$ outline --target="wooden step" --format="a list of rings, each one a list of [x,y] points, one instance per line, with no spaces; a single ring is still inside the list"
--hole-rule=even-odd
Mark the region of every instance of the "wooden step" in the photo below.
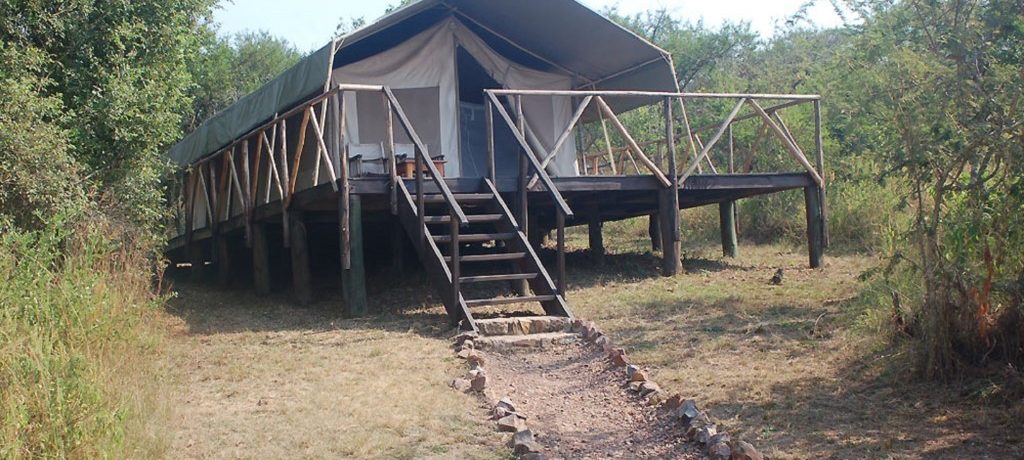
[[[556,300],[556,295],[538,295],[536,296],[508,297],[481,299],[465,300],[468,307],[492,306],[512,304],[534,302],[543,302]]]
[[[471,223],[489,223],[498,222],[502,219],[502,214],[476,214],[466,216],[470,224]],[[451,215],[441,215],[439,216],[424,216],[424,222],[428,224],[434,224],[451,223]]]
[[[464,243],[494,241],[503,241],[510,240],[516,237],[516,233],[486,233],[482,234],[467,234],[459,236],[459,241]],[[435,242],[442,243],[451,243],[452,239],[451,235],[441,235],[432,237]]]
[[[475,255],[466,255],[460,256],[460,262],[464,263],[469,262],[489,262],[510,261],[523,259],[527,254],[523,252],[513,252],[511,253],[483,254]],[[451,256],[445,256],[444,258],[446,262],[451,262]]]
[[[509,274],[487,275],[460,277],[459,279],[460,283],[469,283],[492,282],[535,279],[538,275],[538,273],[520,273],[518,274]]]
[[[460,203],[469,202],[475,202],[488,201],[494,198],[492,193],[460,193],[458,194],[453,194],[456,201]],[[424,196],[424,202],[432,204],[442,203],[446,203],[445,197],[440,194],[430,194]],[[413,193],[413,200],[416,201],[416,195]]]

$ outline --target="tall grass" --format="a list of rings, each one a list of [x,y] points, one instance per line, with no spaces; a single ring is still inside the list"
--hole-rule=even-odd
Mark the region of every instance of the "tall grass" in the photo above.
[[[157,338],[147,319],[160,299],[152,294],[150,270],[145,254],[129,233],[99,216],[77,217],[73,223],[66,217],[50,220],[40,231],[6,231],[0,234],[0,422],[0,458],[96,458],[145,457],[159,455],[160,443],[146,435],[151,415],[152,378],[147,375]]]

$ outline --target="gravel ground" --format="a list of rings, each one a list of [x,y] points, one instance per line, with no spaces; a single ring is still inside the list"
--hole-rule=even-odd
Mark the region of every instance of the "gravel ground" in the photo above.
[[[639,397],[626,391],[624,369],[611,366],[601,351],[582,344],[573,344],[554,348],[505,353],[486,353],[490,391],[495,398],[510,397],[519,411],[528,417],[527,423],[548,458],[581,459],[700,459],[700,453],[694,446],[683,441],[681,429],[661,410],[647,406]]]

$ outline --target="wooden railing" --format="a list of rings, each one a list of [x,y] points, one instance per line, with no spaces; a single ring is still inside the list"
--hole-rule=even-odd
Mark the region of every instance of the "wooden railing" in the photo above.
[[[570,138],[573,128],[582,115],[582,109],[576,112],[568,128],[562,132],[550,152],[536,152],[526,137],[534,137],[523,112],[522,96],[519,91],[509,90],[486,90],[486,117],[488,152],[488,178],[492,184],[496,182],[497,173],[495,163],[495,133],[493,117],[495,109],[512,132],[520,147],[517,198],[518,223],[521,231],[528,234],[528,192],[539,180],[555,204],[557,270],[558,274],[557,285],[558,294],[565,296],[566,292],[565,247],[565,219],[574,216],[573,212],[545,169],[565,142]],[[509,114],[500,97],[508,97],[515,112],[515,119]]]
[[[495,90],[488,93],[519,98],[526,96],[571,97],[577,102],[574,114],[552,150],[541,157],[541,165],[546,168],[590,107],[596,106],[605,139],[607,164],[613,174],[622,174],[620,166],[627,160],[634,164],[639,174],[651,174],[666,187],[671,185],[670,176],[681,186],[689,176],[707,166],[713,174],[721,174],[720,170],[711,159],[710,152],[736,123],[753,119],[763,121],[764,131],[773,133],[802,168],[820,187],[824,187],[820,113],[820,95],[804,95],[725,93],[677,93],[634,91],[557,91],[535,90]],[[621,117],[613,111],[607,101],[617,98],[638,98],[659,98],[665,114],[661,137],[639,143],[627,128]],[[811,163],[782,118],[781,110],[803,104],[813,104],[815,124],[815,165]],[[687,107],[690,101],[711,99],[736,101],[731,110],[722,121],[691,128]],[[664,147],[684,140],[686,152],[677,151],[672,145],[661,158],[667,163],[684,153],[688,161],[685,168],[675,174],[665,170],[672,169],[670,164],[663,169],[646,149]],[[619,147],[613,146],[607,128],[609,122],[627,145]],[[593,171],[589,160],[598,154],[582,154],[588,160],[580,169],[584,175]],[[701,132],[716,130],[706,142],[701,139]],[[527,123],[525,137],[534,137]],[[776,101],[771,106],[763,107],[763,101]],[[750,113],[740,114],[745,105],[751,109]],[[680,132],[674,128],[680,122],[684,129]],[[729,168],[728,173],[740,173],[734,168]]]
[[[284,226],[284,245],[289,245],[289,211],[296,189],[307,143],[311,134],[316,146],[311,179],[311,186],[322,185],[321,176],[325,170],[331,186],[338,195],[344,269],[351,268],[349,249],[349,162],[344,139],[346,122],[345,92],[380,92],[387,115],[384,148],[386,167],[390,180],[391,210],[397,215],[399,184],[395,154],[395,119],[414,145],[416,170],[425,171],[450,209],[453,222],[467,226],[468,219],[435,165],[427,156],[427,149],[391,89],[380,85],[341,84],[259,126],[216,153],[193,163],[184,174],[184,194],[178,220],[185,220],[185,233],[190,241],[195,227],[193,220],[200,199],[206,205],[207,225],[215,230],[218,225],[233,218],[236,204],[241,206],[247,244],[251,238],[251,228],[255,208],[278,202]],[[416,174],[416,205],[422,229],[424,216],[424,174]],[[297,141],[293,150],[289,151],[286,120],[301,115]],[[328,112],[335,124],[334,129],[326,130]]]

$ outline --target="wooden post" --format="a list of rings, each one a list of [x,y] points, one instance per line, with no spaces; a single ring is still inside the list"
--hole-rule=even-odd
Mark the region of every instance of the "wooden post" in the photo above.
[[[661,225],[662,245],[662,276],[674,276],[682,272],[681,251],[681,239],[673,236],[679,231],[680,221],[680,214],[678,204],[678,193],[675,187],[659,189],[659,221]]]
[[[821,268],[823,259],[824,240],[823,229],[824,225],[821,211],[820,188],[815,186],[804,187],[807,228],[807,233],[809,249],[809,263],[811,268]]]
[[[227,237],[223,235],[218,235],[215,242],[217,253],[216,261],[217,273],[217,281],[220,286],[225,287],[229,285],[231,280],[231,251],[229,245],[229,241]]]
[[[404,274],[404,260],[405,232],[399,219],[396,217],[392,219],[390,227],[391,227],[392,271],[394,276],[399,277]]]
[[[653,213],[648,216],[648,231],[651,241],[651,248],[652,252],[660,252],[663,248],[663,239],[661,231],[660,219],[658,213]],[[660,193],[659,195],[659,204],[660,202]]]
[[[191,264],[191,278],[193,282],[202,282],[205,278],[205,253],[201,242],[195,241],[189,244],[189,257]]]
[[[661,191],[660,222],[662,226],[663,252],[663,276],[675,276],[682,271],[681,255],[680,212],[679,205],[677,169],[675,158],[675,139],[674,120],[672,112],[672,101],[671,97],[665,97],[663,103],[663,111],[666,133],[667,151],[669,152],[668,177],[672,177],[671,184]]]
[[[719,204],[720,229],[723,254],[726,257],[735,258],[738,254],[738,243],[735,222],[734,201],[726,201]]]
[[[290,235],[291,243],[290,252],[291,256],[293,285],[295,298],[298,304],[305,305],[311,303],[313,298],[310,262],[308,247],[307,230],[301,216],[295,213],[292,218]]]
[[[589,245],[593,262],[598,265],[603,264],[604,260],[605,250],[603,240],[602,228],[603,224],[599,213],[595,211],[591,215],[588,222],[588,233]]]
[[[813,104],[815,119],[816,164],[817,171],[823,179],[825,178],[821,112],[820,100],[815,100]],[[819,199],[821,204],[823,243],[826,248],[830,246],[830,238],[828,226],[828,205],[825,184],[819,190]]]
[[[567,289],[565,250],[565,214],[559,209],[555,209],[557,233],[556,237],[557,241],[557,260],[558,282],[557,280],[558,293],[565,298]]]
[[[259,295],[265,295],[271,293],[271,282],[269,252],[265,224],[255,223],[252,229],[252,262],[254,290]]]
[[[368,311],[365,277],[362,214],[361,196],[353,194],[349,199],[350,256],[351,268],[342,272],[342,285],[345,302],[345,316],[354,317],[365,316]]]

